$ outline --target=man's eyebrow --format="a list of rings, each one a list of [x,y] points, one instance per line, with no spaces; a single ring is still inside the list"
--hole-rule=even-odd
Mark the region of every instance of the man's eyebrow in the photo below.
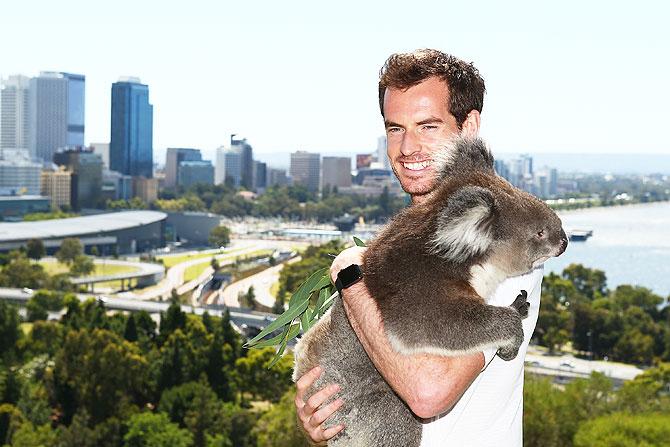
[[[420,125],[421,125],[433,123],[443,123],[444,121],[440,118],[431,116],[431,117],[428,118],[420,121],[415,124]]]
[[[394,122],[387,120],[385,120],[385,128],[394,127],[400,127],[402,128],[403,126]]]

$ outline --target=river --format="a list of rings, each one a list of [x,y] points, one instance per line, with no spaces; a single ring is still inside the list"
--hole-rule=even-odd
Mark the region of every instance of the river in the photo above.
[[[587,267],[603,270],[606,274],[608,287],[612,289],[621,284],[628,284],[644,286],[664,297],[670,296],[670,202],[658,202],[657,203],[585,209],[559,213],[566,231],[573,229],[593,230],[593,236],[584,242],[571,242],[565,253],[559,257],[549,260],[545,265],[545,272],[553,271],[559,274],[564,267],[571,263],[580,263]]]

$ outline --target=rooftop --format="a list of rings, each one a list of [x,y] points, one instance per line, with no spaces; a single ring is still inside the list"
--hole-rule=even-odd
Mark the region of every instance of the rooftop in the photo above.
[[[154,211],[124,211],[122,212],[110,213],[61,219],[43,220],[44,221],[0,223],[0,242],[19,241],[34,239],[47,239],[71,237],[75,237],[92,234],[96,234],[138,227],[161,221],[167,218],[166,213]]]

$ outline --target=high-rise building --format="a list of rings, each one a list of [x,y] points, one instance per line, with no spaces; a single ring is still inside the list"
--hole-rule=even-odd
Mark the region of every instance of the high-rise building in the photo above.
[[[43,170],[41,174],[41,195],[49,197],[52,209],[56,209],[71,208],[71,185],[72,175],[70,171],[66,170],[64,166],[53,169]]]
[[[254,161],[254,173],[253,177],[254,181],[253,182],[255,190],[261,190],[261,191],[265,189],[267,185],[267,167],[266,163],[258,161]]]
[[[153,174],[153,107],[149,102],[149,90],[147,85],[143,84],[136,78],[122,78],[112,85],[111,116],[110,165],[110,169],[127,175],[151,178]]]
[[[242,158],[239,147],[227,148],[222,146],[217,149],[215,176],[215,184],[221,184],[225,183],[238,188],[241,184],[242,172]]]
[[[127,200],[132,198],[132,177],[118,172],[105,169],[103,172],[103,179],[102,190],[103,200]]]
[[[29,107],[29,94],[30,78],[20,75],[10,76],[10,77],[2,82],[0,86],[0,153],[4,149],[29,149],[29,124],[30,120]]]
[[[133,187],[133,196],[138,197],[148,204],[158,199],[158,180],[154,178],[139,177],[135,176],[137,177],[132,177]]]
[[[231,149],[237,149],[240,155],[240,166],[241,172],[240,185],[248,190],[252,190],[254,188],[253,175],[254,164],[252,146],[248,144],[246,138],[242,139],[236,139],[234,134],[232,134],[230,143],[231,145]]]
[[[58,149],[84,147],[85,121],[85,75],[56,72],[43,72],[38,76],[30,80],[29,123],[29,147],[32,156],[40,158],[46,162],[50,162]]]
[[[104,169],[109,170],[110,162],[109,152],[110,150],[110,143],[90,143],[90,146],[93,152],[101,156],[102,161]]]
[[[40,195],[40,179],[42,164],[31,160],[27,150],[18,150],[4,149],[0,157],[0,195]]]
[[[211,163],[211,161],[183,161],[178,164],[178,175],[177,184],[185,188],[187,188],[197,183],[212,184],[214,183],[214,167]]]
[[[102,159],[99,154],[94,153],[90,150],[80,149],[69,149],[63,151],[55,152],[53,161],[56,165],[63,166],[72,173],[71,192],[71,205],[74,209],[79,210],[83,208],[96,208],[100,206],[102,189],[102,178],[103,166]]]
[[[351,186],[351,157],[342,157],[324,156],[322,162],[322,189],[328,185],[331,187],[347,187]]]
[[[320,153],[311,153],[304,151],[298,151],[291,154],[290,163],[290,174],[295,185],[303,185],[310,191],[318,191],[320,183]]]
[[[389,159],[387,153],[387,139],[385,135],[383,135],[377,138],[377,161],[380,165],[380,169],[391,169]]]
[[[202,161],[202,156],[200,150],[188,148],[168,148],[166,156],[165,175],[165,188],[174,188],[178,183],[178,168],[180,163],[184,161]]]
[[[269,168],[267,172],[267,186],[284,186],[288,185],[288,178],[286,174],[286,170],[283,169]]]

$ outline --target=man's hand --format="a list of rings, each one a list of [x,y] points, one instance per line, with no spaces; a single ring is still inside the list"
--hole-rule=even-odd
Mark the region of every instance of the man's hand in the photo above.
[[[342,424],[327,428],[323,428],[323,423],[336,411],[342,406],[343,402],[341,399],[337,399],[322,408],[320,406],[339,391],[339,385],[329,385],[323,388],[314,394],[305,402],[304,397],[305,393],[314,382],[322,373],[322,368],[317,366],[303,375],[296,383],[297,389],[295,404],[298,417],[306,434],[311,440],[313,444],[323,446],[327,445],[327,441],[333,437],[345,427]]]

